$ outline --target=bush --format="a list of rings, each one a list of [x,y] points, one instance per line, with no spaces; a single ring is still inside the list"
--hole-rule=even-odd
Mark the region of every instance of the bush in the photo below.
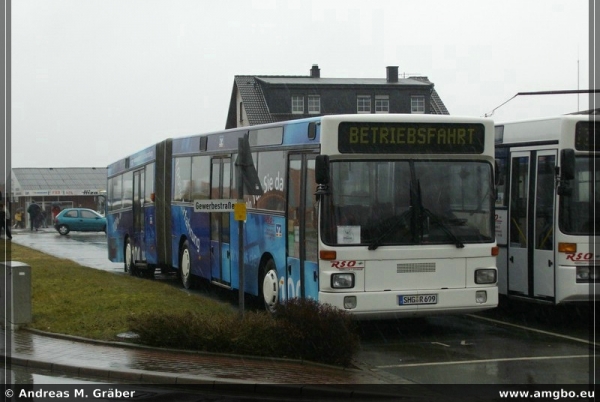
[[[138,334],[140,343],[153,346],[203,351],[219,353],[229,353],[268,357],[285,357],[337,365],[348,366],[359,345],[359,341],[354,324],[348,314],[329,305],[322,305],[312,300],[294,299],[278,306],[273,317],[264,312],[247,312],[241,322],[239,316],[209,316],[191,313],[176,314],[148,313],[129,316],[130,330]]]
[[[359,339],[356,331],[356,327],[349,314],[330,305],[320,303],[311,299],[292,299],[276,307],[275,318],[278,323],[279,337],[283,350],[290,357],[337,365],[348,366],[359,345]]]
[[[238,316],[217,316],[207,317],[189,312],[182,314],[166,314],[152,312],[129,317],[130,330],[139,336],[139,342],[150,346],[194,350],[218,353],[231,353],[261,356],[277,356],[276,346],[273,342],[275,330],[275,321],[265,313],[247,313],[241,323]]]

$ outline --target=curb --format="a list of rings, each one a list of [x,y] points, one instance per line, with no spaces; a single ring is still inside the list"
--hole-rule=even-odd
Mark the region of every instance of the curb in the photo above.
[[[27,332],[43,336],[66,340],[99,345],[110,346],[124,347],[133,349],[137,349],[175,353],[180,353],[196,355],[228,357],[242,359],[264,361],[289,362],[303,365],[326,368],[334,370],[355,372],[357,373],[366,371],[357,367],[352,368],[348,368],[305,360],[285,358],[232,354],[190,350],[154,347],[140,344],[124,342],[98,340],[89,338],[63,334],[53,333],[31,328],[20,327],[17,329]]]
[[[130,369],[126,370],[110,369],[99,369],[91,367],[81,367],[65,364],[54,363],[43,360],[35,360],[11,356],[5,356],[8,363],[30,369],[39,369],[56,373],[67,374],[84,377],[91,377],[106,380],[121,380],[133,382],[137,385],[163,385],[202,386],[203,391],[219,392],[231,391],[230,386],[235,385],[235,393],[251,393],[265,395],[281,395],[306,398],[314,397],[319,399],[328,397],[350,399],[360,398],[368,400],[372,398],[397,400],[400,396],[394,392],[385,392],[353,390],[348,387],[343,388],[338,386],[316,385],[265,383],[259,383],[243,380],[219,380],[208,376],[177,374]]]
[[[364,389],[364,385],[350,384],[324,384],[316,385],[261,382],[237,379],[221,379],[204,375],[193,375],[132,369],[107,369],[61,363],[55,363],[42,359],[33,359],[21,356],[13,356],[1,353],[7,363],[30,369],[39,369],[55,373],[68,374],[75,376],[96,378],[100,380],[118,380],[147,385],[154,384],[158,385],[199,386],[206,391],[216,392],[231,391],[230,386],[235,386],[235,392],[271,395],[282,395],[294,397],[334,398],[355,399],[360,398],[368,400],[373,398],[397,400],[399,396],[397,392],[368,391]],[[69,335],[50,333],[39,330],[27,328],[20,328],[26,332],[71,341],[108,346],[123,347],[135,349],[213,356],[286,362],[291,362],[304,365],[344,371],[365,372],[361,369],[351,369],[301,360],[278,358],[267,358],[254,356],[223,354],[195,351],[159,348],[122,342],[103,341]]]

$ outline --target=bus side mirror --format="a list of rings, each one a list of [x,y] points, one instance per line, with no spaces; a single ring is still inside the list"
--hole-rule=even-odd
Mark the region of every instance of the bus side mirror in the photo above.
[[[315,163],[315,179],[317,184],[321,185],[325,185],[329,183],[329,178],[330,174],[329,167],[329,157],[326,155],[317,155]]]
[[[574,176],[575,168],[575,154],[573,149],[562,149],[560,156],[561,160],[560,175],[560,181],[570,180],[574,179],[575,175]]]

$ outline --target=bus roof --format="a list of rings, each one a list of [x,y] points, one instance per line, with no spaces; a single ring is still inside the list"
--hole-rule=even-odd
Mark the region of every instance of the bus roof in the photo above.
[[[580,121],[590,121],[590,115],[561,115],[550,117],[500,122],[495,123],[496,131],[496,144],[505,144],[544,141],[560,141],[563,131],[566,126],[573,126]]]

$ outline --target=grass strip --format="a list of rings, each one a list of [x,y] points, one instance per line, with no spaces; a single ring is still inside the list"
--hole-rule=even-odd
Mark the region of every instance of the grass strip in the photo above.
[[[70,260],[53,257],[30,248],[12,243],[8,255],[10,260],[23,262],[31,266],[32,300],[32,309],[33,321],[28,327],[45,331],[102,340],[115,340],[117,334],[128,331],[130,326],[128,319],[149,312],[166,315],[191,313],[197,316],[216,317],[232,317],[236,314],[231,306],[197,294],[192,294],[161,281],[146,280],[85,267]],[[4,243],[1,244],[0,253],[4,254]]]
[[[153,346],[270,357],[296,358],[348,367],[359,346],[359,339],[353,322],[345,312],[309,299],[292,299],[278,306],[274,317],[265,312],[248,312],[241,321],[238,312],[229,304],[175,287],[164,281],[143,279],[85,267],[73,261],[54,257],[21,245],[11,244],[6,254],[3,241],[0,250],[7,260],[23,262],[31,267],[33,321],[27,327],[44,331],[107,341],[121,340],[117,334],[132,331],[139,335],[135,342]]]

